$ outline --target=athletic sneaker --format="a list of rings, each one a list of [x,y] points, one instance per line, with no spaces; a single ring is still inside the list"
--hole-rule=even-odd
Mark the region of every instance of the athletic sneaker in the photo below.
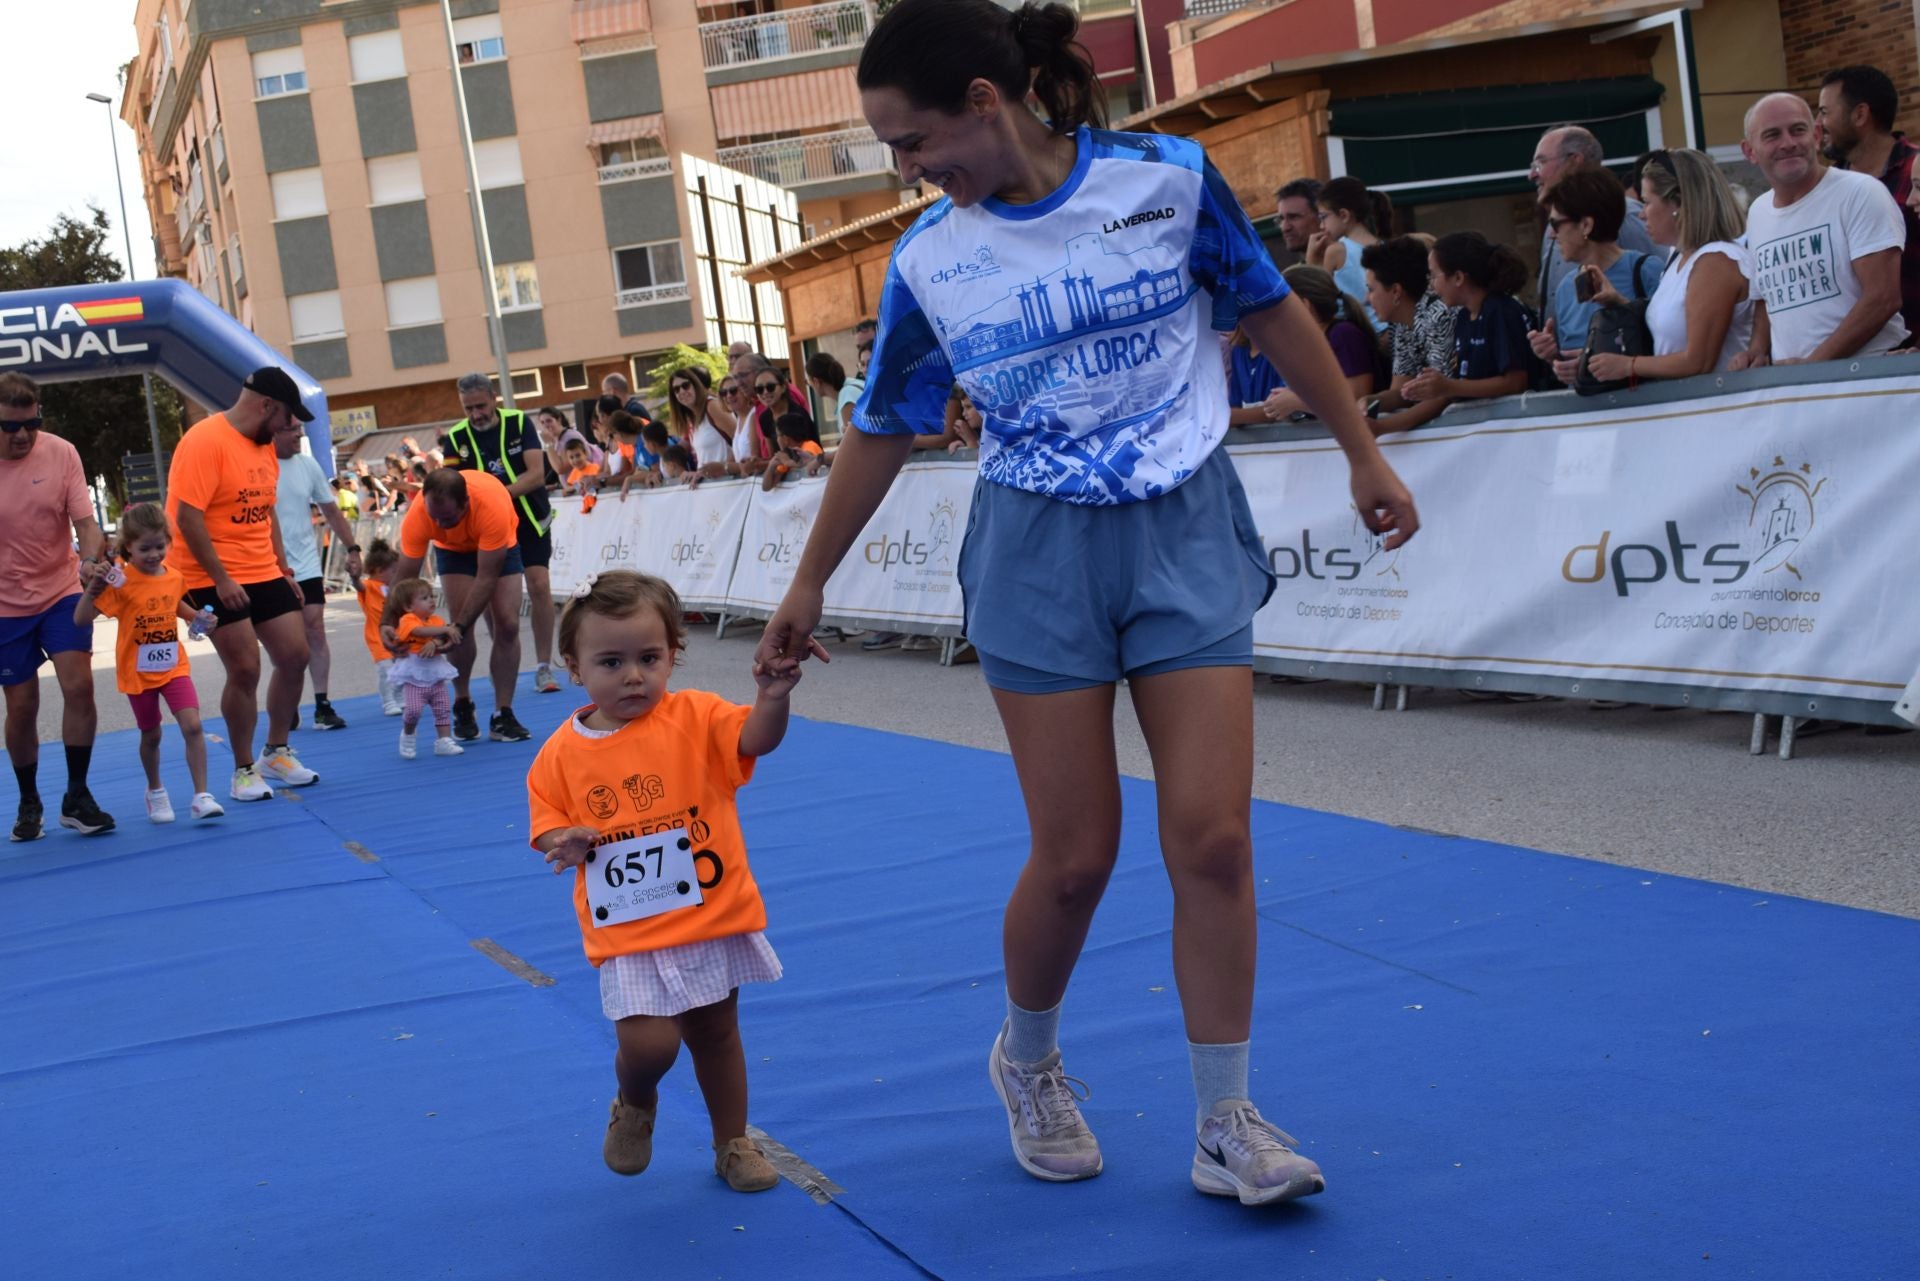
[[[536,693],[545,693],[560,692],[561,686],[553,674],[550,664],[539,664],[536,669],[533,682],[533,688]]]
[[[150,821],[157,824],[171,823],[175,821],[175,814],[165,787],[159,789],[149,790],[145,794],[145,802],[147,815]]]
[[[60,825],[85,835],[98,834],[113,830],[115,823],[111,816],[100,809],[88,791],[83,788],[80,792],[67,794],[62,800]]]
[[[383,716],[398,716],[404,713],[403,703],[398,699],[392,700],[383,700],[382,709]]]
[[[751,1138],[742,1136],[714,1146],[716,1174],[724,1178],[731,1189],[738,1192],[756,1192],[768,1190],[779,1183],[779,1174]]]
[[[11,840],[15,842],[26,842],[40,839],[43,835],[43,806],[38,797],[22,798],[17,813],[16,822],[12,829]]]
[[[1195,1188],[1208,1194],[1237,1197],[1243,1205],[1269,1204],[1323,1192],[1326,1183],[1318,1164],[1298,1154],[1298,1141],[1263,1118],[1248,1100],[1222,1100],[1200,1125],[1191,1175]]]
[[[314,711],[313,720],[314,728],[321,731],[346,729],[347,723],[335,712],[330,703],[317,703]]]
[[[317,782],[320,776],[299,761],[294,749],[288,744],[268,749],[256,766],[259,773],[272,782],[288,786],[305,786]]]
[[[193,818],[197,820],[224,816],[225,810],[210,793],[202,792],[194,794],[190,807],[190,812]]]
[[[861,642],[860,647],[864,652],[875,652],[900,647],[906,636],[899,632],[878,632]]]
[[[530,739],[530,731],[518,722],[510,708],[503,708],[495,713],[490,720],[489,737],[492,741],[505,742],[521,742]]]
[[[610,1170],[623,1175],[637,1175],[647,1169],[652,1153],[652,1138],[658,1106],[658,1100],[652,1107],[644,1108],[626,1104],[617,1093],[610,1108],[610,1118],[603,1146],[603,1160]]]
[[[415,733],[403,730],[399,737],[399,754],[402,759],[410,760],[415,759],[417,754]]]
[[[236,801],[247,802],[268,800],[274,795],[273,788],[262,779],[256,766],[250,765],[235,769],[230,785],[230,798]]]
[[[464,748],[449,736],[440,736],[435,739],[433,746],[433,753],[437,756],[455,756],[464,754]]]
[[[473,702],[470,698],[457,698],[453,704],[453,736],[458,740],[464,742],[478,739],[480,734]]]
[[[1005,1023],[993,1042],[989,1063],[990,1079],[1006,1110],[1014,1154],[1020,1166],[1035,1177],[1049,1181],[1070,1181],[1090,1178],[1102,1172],[1103,1161],[1098,1144],[1081,1117],[1076,1101],[1089,1097],[1085,1083],[1062,1073],[1057,1048],[1038,1064],[1022,1065],[1009,1060],[1003,1051],[1007,1030]]]
[[[901,643],[900,648],[902,652],[922,652],[936,650],[941,648],[941,642],[932,636],[907,636]]]

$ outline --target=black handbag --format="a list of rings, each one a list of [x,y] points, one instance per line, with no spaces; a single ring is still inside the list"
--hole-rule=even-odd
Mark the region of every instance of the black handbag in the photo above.
[[[1633,266],[1632,279],[1635,297],[1628,304],[1600,307],[1592,319],[1585,346],[1580,357],[1574,388],[1578,394],[1588,396],[1608,393],[1627,388],[1633,383],[1632,379],[1604,381],[1595,378],[1589,371],[1588,360],[1595,352],[1606,352],[1630,357],[1654,355],[1654,340],[1646,321],[1647,294],[1641,276],[1641,268],[1652,255],[1642,253]]]

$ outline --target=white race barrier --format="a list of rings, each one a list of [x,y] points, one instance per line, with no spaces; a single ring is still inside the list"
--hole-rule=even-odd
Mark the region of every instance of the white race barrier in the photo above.
[[[1911,496],[1920,475],[1920,375],[1897,372],[1912,357],[1869,362],[1852,378],[1843,366],[1765,371],[1730,392],[1699,382],[1591,399],[1532,397],[1382,443],[1419,502],[1424,528],[1413,542],[1391,554],[1362,526],[1349,498],[1345,459],[1324,433],[1296,432],[1231,448],[1280,586],[1255,623],[1256,667],[1300,675],[1723,707],[1788,716],[1894,722],[1892,708],[1920,661],[1920,594],[1899,588],[1898,549],[1920,525]],[[824,478],[762,490],[744,481],[602,499],[591,517],[556,524],[555,591],[564,596],[586,566],[629,565],[668,577],[698,607],[764,617],[786,590],[818,509]],[[826,590],[825,621],[944,636],[960,635],[963,615],[955,571],[976,472],[972,461],[931,457],[910,463]]]

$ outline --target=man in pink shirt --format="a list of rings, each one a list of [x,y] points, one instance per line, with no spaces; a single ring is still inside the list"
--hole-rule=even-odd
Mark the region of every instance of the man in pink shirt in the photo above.
[[[20,801],[12,841],[32,841],[43,835],[43,808],[37,787],[39,667],[50,659],[64,699],[62,733],[69,776],[59,824],[88,836],[111,830],[115,821],[92,800],[86,781],[97,723],[91,662],[92,626],[74,624],[75,604],[84,581],[103,571],[104,537],[95,517],[77,449],[62,438],[43,434],[38,386],[23,374],[0,373],[0,543],[7,551],[0,559],[0,687],[5,693],[5,743],[19,785]]]

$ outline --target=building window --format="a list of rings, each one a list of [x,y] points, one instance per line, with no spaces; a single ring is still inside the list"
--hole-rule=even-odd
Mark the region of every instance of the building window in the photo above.
[[[616,281],[617,305],[637,305],[668,296],[677,296],[685,291],[686,281],[680,241],[674,240],[645,245],[618,248],[613,251]]]
[[[540,371],[536,369],[521,371],[510,371],[513,393],[516,401],[540,398],[542,391],[542,380]],[[497,374],[490,374],[489,379],[497,396],[499,392],[499,380]]]
[[[487,189],[516,185],[524,181],[517,138],[507,137],[473,143],[473,151],[480,188]]]
[[[528,262],[496,264],[493,269],[494,282],[499,309],[503,312],[536,308],[540,306],[539,284],[535,264]]]
[[[465,65],[504,60],[506,55],[499,14],[489,14],[456,20],[454,24],[454,36],[460,64]]]
[[[657,137],[642,137],[631,140],[614,143],[602,144],[598,149],[600,167],[633,163],[639,161],[664,159],[668,156],[665,147]]]
[[[401,33],[396,29],[349,37],[348,46],[352,79],[356,84],[405,77],[406,71]]]
[[[370,204],[381,205],[414,201],[424,198],[424,187],[417,152],[369,159],[367,164]]]
[[[307,91],[307,83],[302,49],[295,47],[266,51],[252,55],[252,65],[257,97],[263,98]]]
[[[328,212],[321,168],[310,168],[284,171],[270,175],[269,181],[274,207],[274,217],[281,220],[321,215]]]
[[[345,337],[340,293],[336,290],[288,296],[288,301],[292,325],[292,336],[295,343]]]
[[[384,287],[390,328],[399,328],[436,323],[442,320],[440,297],[436,278],[428,276],[386,282]]]
[[[562,391],[579,391],[589,389],[590,383],[585,363],[571,363],[559,366],[560,387]]]

